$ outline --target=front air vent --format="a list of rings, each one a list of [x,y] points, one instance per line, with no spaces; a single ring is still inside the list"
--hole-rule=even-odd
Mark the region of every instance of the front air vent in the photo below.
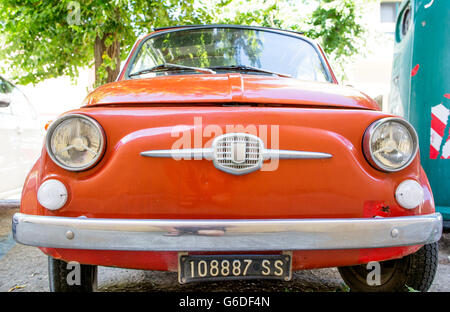
[[[264,149],[264,145],[261,139],[253,135],[244,133],[230,133],[217,137],[214,141],[212,146],[214,154],[214,164],[217,169],[236,175],[242,175],[257,170],[261,168],[263,159],[262,152]]]

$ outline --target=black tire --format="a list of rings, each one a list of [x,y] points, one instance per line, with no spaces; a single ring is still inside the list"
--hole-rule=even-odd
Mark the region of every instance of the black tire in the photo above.
[[[55,259],[52,257],[48,257],[48,270],[50,289],[51,292],[94,292],[97,288],[97,266],[93,265],[76,264],[71,265],[71,264],[61,260]],[[79,269],[75,266],[79,265]],[[75,276],[78,274],[79,272],[79,276]]]
[[[430,288],[436,273],[438,262],[438,243],[432,243],[424,246],[415,253],[404,257],[400,259],[391,260],[380,262],[380,285],[368,285],[367,280],[367,276],[370,270],[366,269],[367,265],[362,265],[343,267],[339,267],[338,270],[342,278],[349,287],[351,291],[366,292],[399,292],[417,290],[415,291],[425,292]]]

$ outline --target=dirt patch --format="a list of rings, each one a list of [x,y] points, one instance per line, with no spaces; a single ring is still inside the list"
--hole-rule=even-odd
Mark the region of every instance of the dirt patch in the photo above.
[[[18,212],[18,209],[4,209],[0,208],[0,237],[8,235],[11,231],[12,218],[14,214],[14,213]]]

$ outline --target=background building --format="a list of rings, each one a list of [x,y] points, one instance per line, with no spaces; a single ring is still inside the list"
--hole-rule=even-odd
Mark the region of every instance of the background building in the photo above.
[[[400,5],[401,0],[380,1],[369,1],[365,6],[363,18],[367,25],[369,32],[366,49],[355,57],[355,62],[349,66],[346,73],[348,80],[343,83],[349,84],[362,91],[374,98],[382,96],[382,109],[388,112],[388,98],[390,90],[390,85],[392,64],[394,48],[394,40],[396,20]]]

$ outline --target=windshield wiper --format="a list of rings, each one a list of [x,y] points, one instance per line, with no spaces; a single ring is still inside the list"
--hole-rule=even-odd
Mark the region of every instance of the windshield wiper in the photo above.
[[[141,70],[137,72],[128,75],[131,77],[132,76],[136,76],[148,73],[160,71],[165,70],[192,70],[197,71],[202,73],[213,74],[217,74],[214,70],[207,68],[194,67],[175,64],[169,63],[164,63],[150,68]]]
[[[220,70],[222,69],[227,70],[227,69],[232,70],[237,70],[251,72],[257,72],[275,75],[282,77],[292,78],[292,76],[275,72],[268,71],[266,70],[251,66],[245,65],[230,65],[228,66],[218,66],[210,67],[211,69]]]

